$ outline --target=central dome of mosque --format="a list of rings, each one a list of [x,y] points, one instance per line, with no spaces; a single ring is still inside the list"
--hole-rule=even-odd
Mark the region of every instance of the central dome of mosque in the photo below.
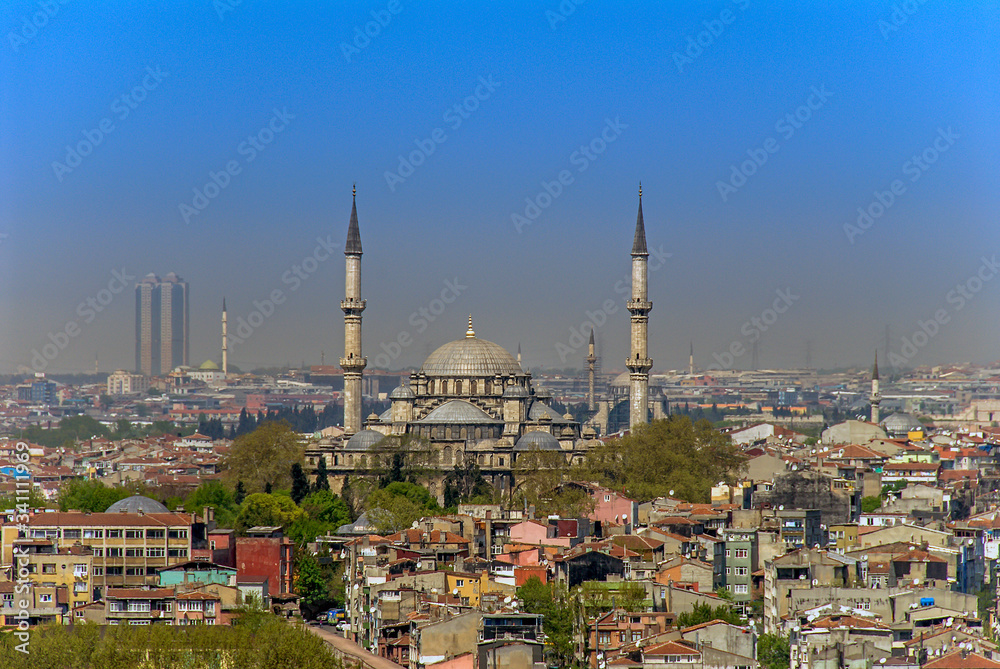
[[[471,317],[465,338],[447,343],[437,349],[425,360],[420,371],[428,376],[461,377],[489,377],[499,374],[503,376],[520,375],[524,373],[516,358],[498,344],[476,337],[471,325]]]

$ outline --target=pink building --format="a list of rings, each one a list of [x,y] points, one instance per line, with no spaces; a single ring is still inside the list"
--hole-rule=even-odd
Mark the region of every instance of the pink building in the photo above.
[[[539,546],[543,545],[571,547],[570,537],[556,537],[555,528],[533,520],[526,520],[511,526],[509,530],[509,542],[515,544],[519,543]]]
[[[594,503],[594,510],[587,516],[593,521],[618,525],[628,525],[631,529],[636,525],[638,518],[638,503],[631,499],[613,490],[591,483],[585,483],[573,482],[565,485],[577,487],[588,493]]]

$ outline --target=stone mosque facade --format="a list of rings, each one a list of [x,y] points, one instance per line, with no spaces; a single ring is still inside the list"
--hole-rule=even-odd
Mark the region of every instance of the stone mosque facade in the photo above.
[[[345,352],[340,361],[345,377],[344,408],[344,436],[312,444],[306,452],[307,464],[314,468],[321,458],[325,459],[332,489],[339,494],[345,478],[369,475],[384,462],[388,444],[407,443],[424,467],[441,474],[426,482],[433,495],[442,496],[444,477],[457,466],[474,460],[485,479],[501,490],[511,490],[518,459],[531,452],[548,452],[543,462],[569,465],[582,460],[587,451],[599,442],[592,422],[581,426],[570,414],[560,415],[548,405],[550,397],[532,385],[531,375],[522,369],[519,360],[501,346],[476,335],[471,315],[464,336],[438,347],[408,379],[389,394],[390,406],[382,415],[361,416],[361,380],[366,363],[361,344],[362,313],[367,303],[361,296],[361,263],[362,249],[355,194],[345,250],[346,266],[345,298],[341,303],[345,321]],[[640,192],[639,208],[632,252],[632,294],[627,305],[631,314],[631,346],[628,361],[630,424],[649,422],[650,408],[648,384],[652,362],[647,353],[647,323],[652,304],[646,296],[646,245]]]

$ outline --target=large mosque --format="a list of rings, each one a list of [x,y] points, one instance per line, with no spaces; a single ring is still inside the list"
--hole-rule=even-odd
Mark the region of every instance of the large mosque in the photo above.
[[[441,474],[427,483],[433,494],[442,495],[444,476],[458,466],[474,460],[487,480],[500,489],[511,489],[518,459],[531,452],[547,452],[539,461],[570,464],[579,461],[596,442],[595,423],[583,424],[550,408],[545,392],[533,387],[531,377],[512,354],[497,344],[477,336],[470,316],[465,336],[440,346],[424,362],[420,368],[389,394],[390,406],[383,414],[362,417],[362,377],[367,361],[362,352],[362,315],[367,305],[361,294],[361,270],[362,246],[354,194],[345,250],[346,276],[344,301],[345,351],[339,362],[344,372],[344,437],[319,442],[306,451],[307,463],[313,466],[325,458],[332,488],[339,493],[345,477],[365,476],[385,462],[386,455],[405,444],[424,466]],[[638,211],[632,249],[632,292],[626,306],[631,316],[630,354],[626,362],[628,382],[628,424],[648,423],[651,407],[649,395],[648,316],[653,306],[647,295],[647,250],[640,191]],[[594,409],[594,353],[592,332],[587,362],[590,374],[590,407]],[[659,416],[659,402],[652,402],[654,415]]]

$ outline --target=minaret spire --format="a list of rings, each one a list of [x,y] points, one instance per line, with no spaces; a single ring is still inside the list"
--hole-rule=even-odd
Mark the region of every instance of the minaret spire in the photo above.
[[[227,324],[227,315],[226,300],[224,296],[222,307],[222,368],[224,377],[228,378],[228,347]]]
[[[694,376],[695,370],[694,366],[693,345],[693,340],[690,344],[689,361],[689,376]]]
[[[877,351],[876,349],[874,363],[871,376],[871,394],[869,399],[871,407],[871,423],[879,424],[879,406],[881,401],[880,386],[877,358]]]
[[[595,370],[596,356],[594,332],[591,328],[588,345],[588,355],[586,359],[588,367],[588,411],[593,413],[596,409],[595,390]]]
[[[344,437],[350,437],[362,428],[362,373],[368,362],[362,354],[362,315],[367,302],[361,298],[361,265],[362,247],[356,207],[356,185],[352,190],[352,208],[345,250],[346,277],[345,282],[345,299],[340,303],[344,313],[345,343],[344,357],[339,360],[344,374]]]
[[[648,316],[652,308],[652,302],[648,301],[647,285],[648,281],[648,257],[641,200],[642,190],[640,181],[638,212],[632,251],[632,296],[627,302],[627,307],[631,315],[631,341],[630,354],[626,365],[630,373],[630,426],[647,423],[649,410],[648,391],[649,372],[652,366],[652,361],[648,356]]]

